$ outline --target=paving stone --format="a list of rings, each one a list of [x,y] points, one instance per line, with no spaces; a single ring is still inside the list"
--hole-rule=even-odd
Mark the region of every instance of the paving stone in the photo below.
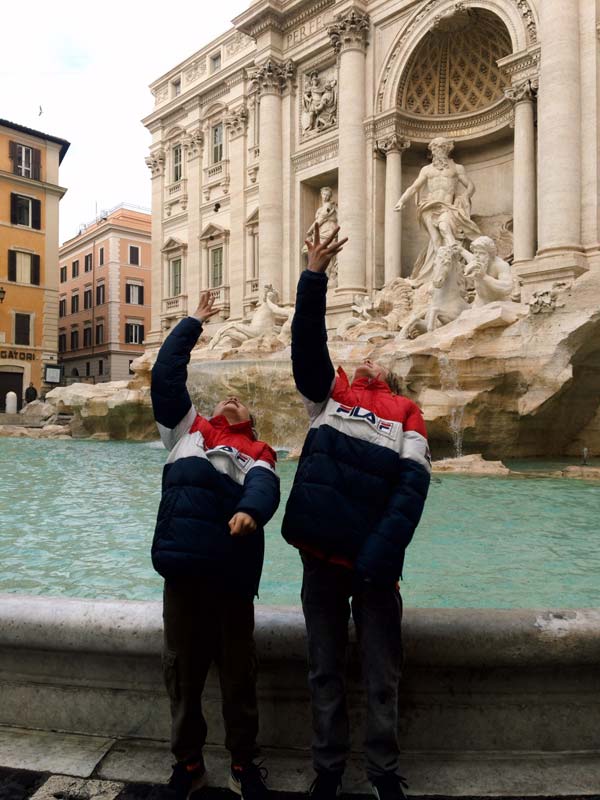
[[[51,777],[31,796],[31,800],[114,800],[124,787],[122,783],[77,778],[70,776],[56,775]]]
[[[0,764],[4,767],[42,772],[65,774],[80,777],[89,777],[93,772],[97,764],[114,743],[113,739],[92,736],[30,730],[8,727],[0,727]]]

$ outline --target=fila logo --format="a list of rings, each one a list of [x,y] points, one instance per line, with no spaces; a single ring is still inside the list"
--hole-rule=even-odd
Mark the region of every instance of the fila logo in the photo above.
[[[233,447],[228,445],[219,445],[209,452],[222,452],[227,453],[238,466],[244,471],[253,461],[252,457],[245,454]]]
[[[395,438],[398,427],[398,423],[380,418],[373,412],[359,406],[352,407],[340,403],[334,413],[341,416],[348,418],[367,422],[371,425],[379,432],[389,438]]]

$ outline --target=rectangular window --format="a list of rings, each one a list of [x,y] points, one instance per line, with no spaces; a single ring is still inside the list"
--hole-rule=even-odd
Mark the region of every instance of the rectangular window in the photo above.
[[[140,265],[140,247],[131,245],[129,247],[129,265]]]
[[[182,149],[180,145],[174,146],[172,151],[173,157],[173,182],[177,182],[181,180],[182,176]]]
[[[77,329],[75,329],[71,331],[71,350],[75,350],[79,348],[79,333]]]
[[[72,278],[78,277],[79,273],[79,260],[76,260],[72,262]]]
[[[84,309],[90,309],[92,306],[92,290],[93,289],[89,288],[84,290],[84,295],[83,293],[84,301]]]
[[[8,250],[8,280],[12,282],[34,285],[40,285],[40,256],[36,254],[26,253],[18,251]]]
[[[15,344],[28,346],[31,344],[30,340],[31,336],[30,331],[30,324],[31,318],[29,314],[15,313]]]
[[[91,375],[90,362],[86,362],[85,368],[85,372],[87,378],[88,377]],[[86,331],[84,329],[84,347],[85,345],[85,333]]]
[[[221,123],[212,128],[212,163],[217,163],[223,160],[223,124]]]
[[[41,230],[41,202],[33,198],[13,193],[11,193],[11,224],[30,227],[37,230]]]
[[[143,305],[144,300],[143,295],[143,286],[127,283],[126,286],[126,303],[131,304]]]
[[[104,373],[104,368],[103,370],[104,364],[102,359],[100,359],[98,363],[98,373],[99,375],[103,375]]]
[[[84,272],[88,272],[92,270],[92,254],[88,254],[84,256]]]
[[[210,287],[213,288],[219,287],[223,285],[223,247],[218,247],[210,250]]]
[[[18,144],[16,146],[16,166],[15,173],[25,177],[33,177],[33,148]]]
[[[103,344],[104,342],[104,324],[99,322],[96,326],[96,345]]]
[[[58,353],[62,353],[66,352],[66,334],[64,333],[60,333],[58,337]]]
[[[83,334],[83,347],[92,347],[92,328],[88,326],[89,327],[84,327]]]
[[[60,269],[60,282],[63,283],[67,281],[67,266],[62,266]]]
[[[211,73],[213,73],[221,68],[222,63],[221,52],[213,54],[210,58],[210,67]]]
[[[72,294],[71,299],[71,313],[77,313],[79,310],[79,295],[77,294]]]
[[[98,284],[96,288],[96,305],[101,305],[105,303],[105,284]]]
[[[100,247],[99,250],[99,266],[103,266],[104,264],[104,247]]]
[[[144,325],[137,323],[126,323],[125,328],[125,343],[142,344],[144,337]]]
[[[59,317],[65,317],[67,312],[66,298],[61,298],[59,301]]]
[[[173,259],[170,263],[170,296],[173,297],[180,295],[182,290],[181,273],[181,259]]]

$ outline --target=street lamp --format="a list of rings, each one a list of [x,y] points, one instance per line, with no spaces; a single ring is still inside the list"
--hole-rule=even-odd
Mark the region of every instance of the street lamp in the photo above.
[[[5,297],[6,293],[6,291],[3,286],[0,286],[0,304],[2,303]]]

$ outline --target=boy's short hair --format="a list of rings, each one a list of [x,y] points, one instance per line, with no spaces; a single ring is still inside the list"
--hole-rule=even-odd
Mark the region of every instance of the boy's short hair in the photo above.
[[[389,387],[393,394],[399,395],[403,395],[404,387],[401,378],[390,371],[387,376],[386,381]]]

